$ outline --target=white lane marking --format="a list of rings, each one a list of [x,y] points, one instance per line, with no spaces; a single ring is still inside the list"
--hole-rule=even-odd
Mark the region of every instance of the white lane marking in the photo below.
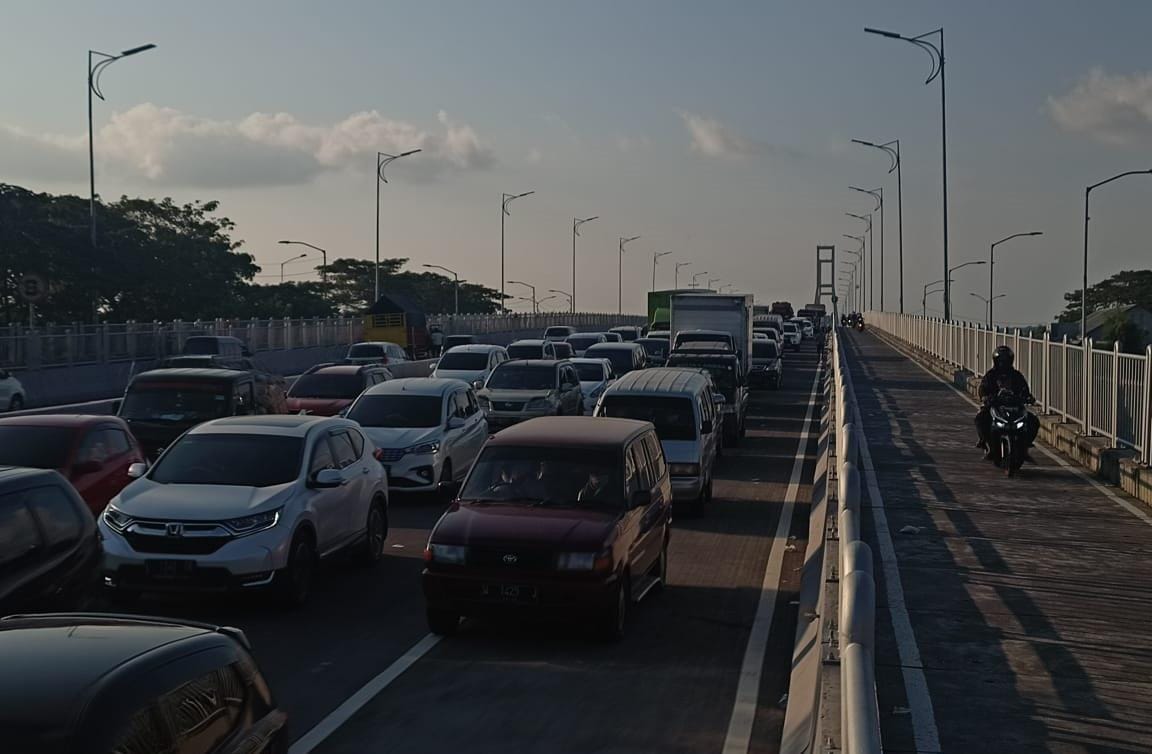
[[[818,366],[814,378],[804,422],[799,439],[789,484],[762,582],[756,613],[743,658],[738,685],[723,750],[723,754],[747,754],[750,748],[752,732],[757,710],[764,661],[782,574],[782,562],[791,525],[793,509],[798,494],[805,461],[809,434],[817,398],[822,367]]]
[[[862,419],[858,398],[853,407],[853,418],[860,440],[858,445],[867,486],[872,504],[870,508],[884,576],[885,591],[909,706],[915,750],[924,753],[941,751],[933,705],[917,642],[906,605],[897,558]]]
[[[439,643],[440,637],[429,633],[398,658],[387,668],[371,680],[331,712],[303,736],[290,746],[288,754],[308,754],[344,724],[357,712]]]

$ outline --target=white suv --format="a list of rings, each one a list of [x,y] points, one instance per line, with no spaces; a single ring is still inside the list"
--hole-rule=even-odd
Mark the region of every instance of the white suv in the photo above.
[[[13,411],[22,409],[25,404],[25,395],[23,386],[11,373],[4,369],[0,368],[0,411],[8,410]]]
[[[381,560],[388,531],[388,495],[386,478],[372,443],[354,423],[344,419],[303,415],[265,415],[223,418],[195,426],[171,445],[145,474],[144,464],[132,464],[130,475],[140,477],[112,499],[97,521],[104,546],[103,579],[112,596],[131,597],[147,591],[247,590],[269,586],[285,605],[301,605],[309,597],[319,558],[350,549],[365,566]]]

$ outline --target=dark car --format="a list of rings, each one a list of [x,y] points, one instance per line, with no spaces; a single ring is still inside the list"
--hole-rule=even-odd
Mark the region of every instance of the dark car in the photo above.
[[[181,354],[190,355],[215,355],[232,358],[252,357],[252,353],[244,342],[233,336],[193,336],[186,339],[182,345]]]
[[[172,356],[162,359],[156,363],[155,368],[198,368],[248,370],[255,370],[256,366],[250,357],[242,357],[226,356],[210,354],[192,354]]]
[[[572,358],[574,355],[573,346],[567,342],[561,341],[553,341],[553,347],[555,354],[555,358],[559,360],[568,359]]]
[[[610,328],[609,332],[618,333],[624,342],[632,342],[643,336],[642,328],[638,326],[619,326]]]
[[[22,611],[60,610],[84,607],[97,592],[101,554],[101,547],[92,513],[69,483],[55,471],[0,466],[0,615]],[[8,654],[0,648],[4,669],[0,679],[22,677],[7,664]],[[0,751],[8,752],[5,728],[0,724]]]
[[[298,377],[287,393],[287,410],[294,413],[302,411],[309,414],[324,416],[335,416],[348,406],[367,388],[393,378],[391,372],[385,368],[377,365],[351,365],[328,363],[314,366]]]
[[[132,464],[145,461],[144,454],[124,421],[118,417],[94,415],[34,415],[0,418],[0,466],[18,466],[59,471],[74,487],[95,515],[134,478],[128,473]]]
[[[424,589],[430,630],[441,635],[456,632],[461,617],[521,612],[590,621],[604,637],[616,639],[624,634],[628,608],[665,579],[672,504],[671,480],[659,440],[651,423],[625,419],[578,417],[551,417],[528,420],[491,438],[469,474],[459,496],[433,528],[425,553]]]
[[[476,336],[469,334],[453,334],[445,336],[442,351],[445,352],[454,347],[462,345],[473,345],[478,343]]]
[[[250,653],[244,635],[235,629],[135,616],[57,613],[0,618],[0,650],[5,672],[0,675],[0,745],[5,754],[173,754],[193,751],[202,754],[284,754],[289,750],[285,714],[277,708],[271,692]]]
[[[724,417],[725,443],[730,446],[739,444],[746,432],[746,417],[749,400],[748,387],[748,376],[739,357],[730,351],[724,343],[702,343],[688,349],[674,350],[669,354],[667,367],[693,368],[705,371],[711,376],[715,386],[724,400],[720,407]]]
[[[659,338],[643,337],[634,342],[645,349],[646,357],[646,365],[649,367],[659,367],[663,366],[667,359],[670,348],[669,339]]]
[[[627,343],[613,343],[608,342],[590,345],[584,352],[584,358],[591,358],[606,359],[612,364],[613,372],[619,377],[631,371],[644,368],[647,364],[647,355],[644,347],[633,342]]]

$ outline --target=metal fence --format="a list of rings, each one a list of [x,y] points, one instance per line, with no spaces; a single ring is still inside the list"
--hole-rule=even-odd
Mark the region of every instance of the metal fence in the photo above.
[[[1144,463],[1148,463],[1152,454],[1152,345],[1142,354],[1121,353],[1116,343],[1109,349],[1098,349],[1090,338],[1086,342],[1087,348],[1069,343],[1066,336],[1059,341],[1051,341],[1046,332],[1040,339],[1023,335],[1019,329],[993,328],[974,323],[954,322],[890,312],[870,312],[865,316],[868,323],[910,345],[974,374],[981,374],[991,367],[991,355],[997,345],[1006,344],[1016,353],[1016,366],[1028,380],[1041,411],[1059,415],[1066,421],[1080,424],[1086,433],[1106,437],[1114,446],[1133,449]]]

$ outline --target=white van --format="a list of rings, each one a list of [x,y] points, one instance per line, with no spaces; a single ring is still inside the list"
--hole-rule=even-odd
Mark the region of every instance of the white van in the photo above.
[[[723,419],[715,404],[710,379],[699,370],[682,368],[652,368],[631,372],[620,378],[607,388],[597,403],[594,416],[630,418],[651,422],[655,427],[669,465],[674,500],[690,502],[693,513],[699,513],[712,496],[714,464],[721,445]]]

